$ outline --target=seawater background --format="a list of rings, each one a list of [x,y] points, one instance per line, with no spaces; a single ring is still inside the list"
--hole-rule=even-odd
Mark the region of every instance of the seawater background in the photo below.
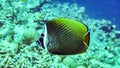
[[[115,24],[116,25],[116,29],[119,30],[120,30],[120,18],[119,20],[120,16],[120,0],[59,0],[62,2],[69,2],[74,3],[75,2],[79,4],[79,6],[84,6],[86,8],[85,13],[86,14],[90,17],[88,18],[96,19],[100,19],[98,20],[104,19],[109,20],[113,23],[111,24]]]

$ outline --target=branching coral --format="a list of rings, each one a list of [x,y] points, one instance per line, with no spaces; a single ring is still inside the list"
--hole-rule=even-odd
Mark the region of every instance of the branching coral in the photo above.
[[[30,12],[30,8],[34,8],[44,1],[42,0],[38,0],[34,1],[32,0],[28,0],[25,2],[20,1],[16,0],[1,0],[0,9],[1,9],[0,14],[0,40],[0,68],[14,67],[19,68],[25,67],[28,68],[54,68],[52,67],[61,68],[67,68],[71,67],[86,68],[86,67],[91,68],[95,67],[108,68],[112,67],[114,68],[118,68],[120,64],[120,55],[119,53],[120,49],[119,45],[120,40],[119,37],[120,31],[116,31],[115,28],[115,26],[113,29],[106,33],[104,29],[107,28],[109,28],[114,25],[111,24],[111,21],[106,20],[102,19],[103,20],[97,20],[91,19],[86,15],[84,14],[85,8],[86,7],[81,7],[76,4],[77,3],[72,4],[68,3],[62,3],[56,2],[51,4],[51,3],[44,4],[41,8],[40,6],[41,10],[39,11],[34,13]],[[45,50],[38,46],[36,46],[35,42],[39,37],[41,33],[41,28],[42,28],[44,24],[41,20],[47,20],[52,19],[57,17],[64,17],[74,19],[80,21],[84,23],[89,27],[91,34],[91,36],[89,48],[87,52],[83,54],[74,55],[72,59],[67,57],[61,58],[60,56],[52,55],[52,56]],[[74,63],[73,65],[70,63],[69,62],[73,62]],[[67,60],[69,60],[69,61],[68,63]],[[48,1],[50,0],[45,0]],[[78,65],[75,64],[77,63]]]

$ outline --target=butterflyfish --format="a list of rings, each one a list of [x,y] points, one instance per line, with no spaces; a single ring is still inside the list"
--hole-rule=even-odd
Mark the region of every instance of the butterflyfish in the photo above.
[[[83,53],[87,51],[89,45],[90,39],[90,32],[87,26],[84,24],[78,21],[66,18],[54,18],[54,19],[47,21],[46,22],[40,37],[38,41],[36,42],[40,45],[50,53],[58,55],[70,55]]]

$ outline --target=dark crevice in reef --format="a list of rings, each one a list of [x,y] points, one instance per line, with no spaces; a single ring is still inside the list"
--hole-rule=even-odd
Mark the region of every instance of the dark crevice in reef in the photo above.
[[[102,26],[100,29],[107,33],[112,32],[112,30],[115,28],[111,25],[106,25],[108,26]]]
[[[49,3],[49,2],[45,0],[41,3],[39,3],[39,5],[33,8],[30,8],[30,12],[32,13],[39,12],[40,11],[42,6],[47,3]]]

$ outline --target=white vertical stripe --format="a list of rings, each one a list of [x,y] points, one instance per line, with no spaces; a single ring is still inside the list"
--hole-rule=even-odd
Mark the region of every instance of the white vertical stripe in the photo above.
[[[46,42],[47,40],[46,41],[47,37],[47,28],[45,23],[45,31],[44,36],[45,34],[44,38],[44,42],[45,50],[47,50],[48,51],[46,43],[47,44]]]

